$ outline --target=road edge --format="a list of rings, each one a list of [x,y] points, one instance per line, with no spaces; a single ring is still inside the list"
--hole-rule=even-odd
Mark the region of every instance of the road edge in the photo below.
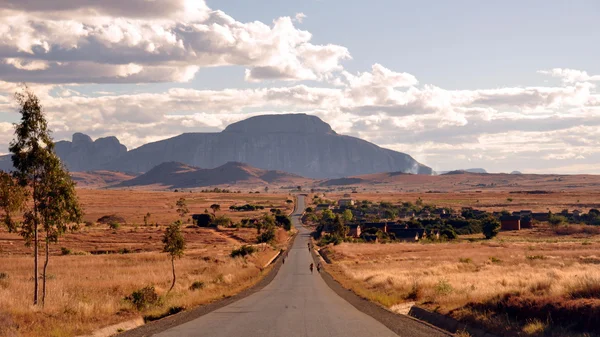
[[[428,335],[432,329],[438,331],[441,336],[454,336],[453,334],[429,323],[417,319],[410,316],[398,314],[388,310],[380,305],[358,295],[351,290],[344,287],[332,276],[323,268],[320,273],[322,278],[325,282],[336,294],[356,308],[356,309],[378,321],[399,336],[412,337],[406,334],[405,326],[409,324],[416,328],[425,330],[422,335]],[[311,254],[315,262],[319,263],[319,256],[315,250],[311,250]]]

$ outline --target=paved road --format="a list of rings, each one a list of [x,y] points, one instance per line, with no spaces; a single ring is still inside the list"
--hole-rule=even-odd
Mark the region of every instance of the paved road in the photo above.
[[[304,197],[298,197],[297,211],[292,218],[299,233],[285,262],[272,282],[260,291],[248,297],[199,318],[158,334],[157,337],[201,336],[214,337],[291,337],[295,336],[318,337],[365,337],[369,336],[386,337],[399,336],[373,318],[359,311],[331,290],[316,271],[312,275],[308,268],[312,260],[307,248],[309,232],[300,225],[299,216],[304,208]],[[418,335],[407,326],[407,336],[419,337],[444,335],[433,329],[420,327]]]

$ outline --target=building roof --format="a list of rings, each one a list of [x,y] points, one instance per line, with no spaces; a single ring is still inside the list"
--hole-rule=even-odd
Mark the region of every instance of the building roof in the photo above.
[[[510,216],[506,215],[499,218],[501,219],[499,220],[504,221],[514,221],[519,220],[522,218],[519,216],[513,216],[515,215]]]

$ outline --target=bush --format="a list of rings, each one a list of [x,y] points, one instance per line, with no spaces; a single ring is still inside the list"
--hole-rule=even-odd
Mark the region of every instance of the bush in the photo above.
[[[200,290],[198,289],[203,289],[205,287],[205,283],[201,281],[195,281],[190,285],[189,290],[191,291]]]
[[[482,229],[486,239],[491,239],[496,236],[498,235],[501,226],[499,221],[495,218],[490,216],[488,217],[482,221],[483,223]]]
[[[6,272],[0,272],[0,280],[4,280],[8,279],[9,276],[8,275]]]
[[[276,224],[279,226],[283,227],[284,229],[288,231],[291,230],[292,224],[291,220],[288,216],[282,215],[276,215],[275,220]]]
[[[257,243],[268,243],[272,242],[275,238],[275,233],[274,229],[271,228],[267,230],[261,233],[261,234],[257,236]]]
[[[89,227],[93,226],[93,222],[89,221],[85,221],[85,223],[84,223],[86,227]]]
[[[341,243],[343,241],[341,237],[335,235],[331,235],[327,234],[327,235],[322,236],[318,244],[320,246],[324,246],[329,244],[332,243],[335,245],[337,245]]]
[[[574,285],[570,287],[568,293],[570,297],[575,299],[580,298],[593,298],[600,299],[600,279],[593,278],[588,276],[581,279]]]
[[[192,215],[192,218],[197,226],[200,227],[210,227],[213,222],[214,217],[212,214],[208,213],[204,213],[202,214],[196,214]]]
[[[175,307],[170,307],[167,311],[161,314],[155,315],[148,315],[143,317],[145,323],[158,320],[164,318],[168,316],[173,315],[185,310],[185,308],[181,306],[173,306]]]
[[[60,248],[61,252],[61,255],[71,255],[72,253],[72,251],[68,248],[64,247],[62,247]]]
[[[160,299],[159,295],[156,292],[154,286],[148,286],[134,291],[131,295],[126,297],[125,300],[130,301],[136,308],[139,311],[149,308],[159,303]]]
[[[234,249],[230,254],[232,258],[238,257],[239,256],[244,257],[252,254],[257,251],[255,250],[257,249],[252,246],[246,245],[244,245],[237,249]]]
[[[453,292],[454,289],[453,288],[451,284],[446,280],[444,279],[440,279],[435,288],[436,293],[437,293],[441,295],[447,295]]]
[[[112,222],[109,224],[109,228],[114,229],[112,230],[116,230],[120,228],[120,224],[116,222]]]
[[[215,227],[229,227],[232,223],[231,219],[223,215],[216,217],[212,222],[212,226]]]
[[[125,219],[123,217],[113,214],[111,215],[107,215],[102,217],[97,220],[97,222],[101,224],[120,223],[126,223]]]

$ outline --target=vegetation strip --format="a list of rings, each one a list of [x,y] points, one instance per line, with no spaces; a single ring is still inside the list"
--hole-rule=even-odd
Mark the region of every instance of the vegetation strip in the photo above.
[[[415,335],[426,335],[431,332],[431,328],[439,331],[439,336],[451,336],[451,334],[433,325],[423,322],[412,317],[394,313],[381,306],[355,294],[351,289],[346,289],[338,282],[326,271],[323,268],[320,273],[326,284],[339,296],[363,313],[373,318],[395,333],[399,336],[405,336],[409,337],[414,335],[413,331],[420,331]],[[311,253],[314,260],[318,263],[319,261],[318,256],[314,250]]]
[[[466,332],[473,337],[497,337],[497,336],[481,329],[472,327],[458,321],[452,318],[439,313],[429,311],[423,308],[416,306],[412,306],[409,312],[409,316],[413,317],[421,321],[424,321],[430,324],[453,333]]]
[[[273,268],[268,273],[253,286],[235,295],[215,302],[200,306],[191,310],[182,312],[147,324],[135,329],[119,334],[120,337],[141,337],[153,335],[196,319],[249,296],[261,290],[269,284],[274,279],[282,265],[282,260],[278,259]],[[293,238],[288,242],[287,251],[292,246],[297,236],[296,233]]]

